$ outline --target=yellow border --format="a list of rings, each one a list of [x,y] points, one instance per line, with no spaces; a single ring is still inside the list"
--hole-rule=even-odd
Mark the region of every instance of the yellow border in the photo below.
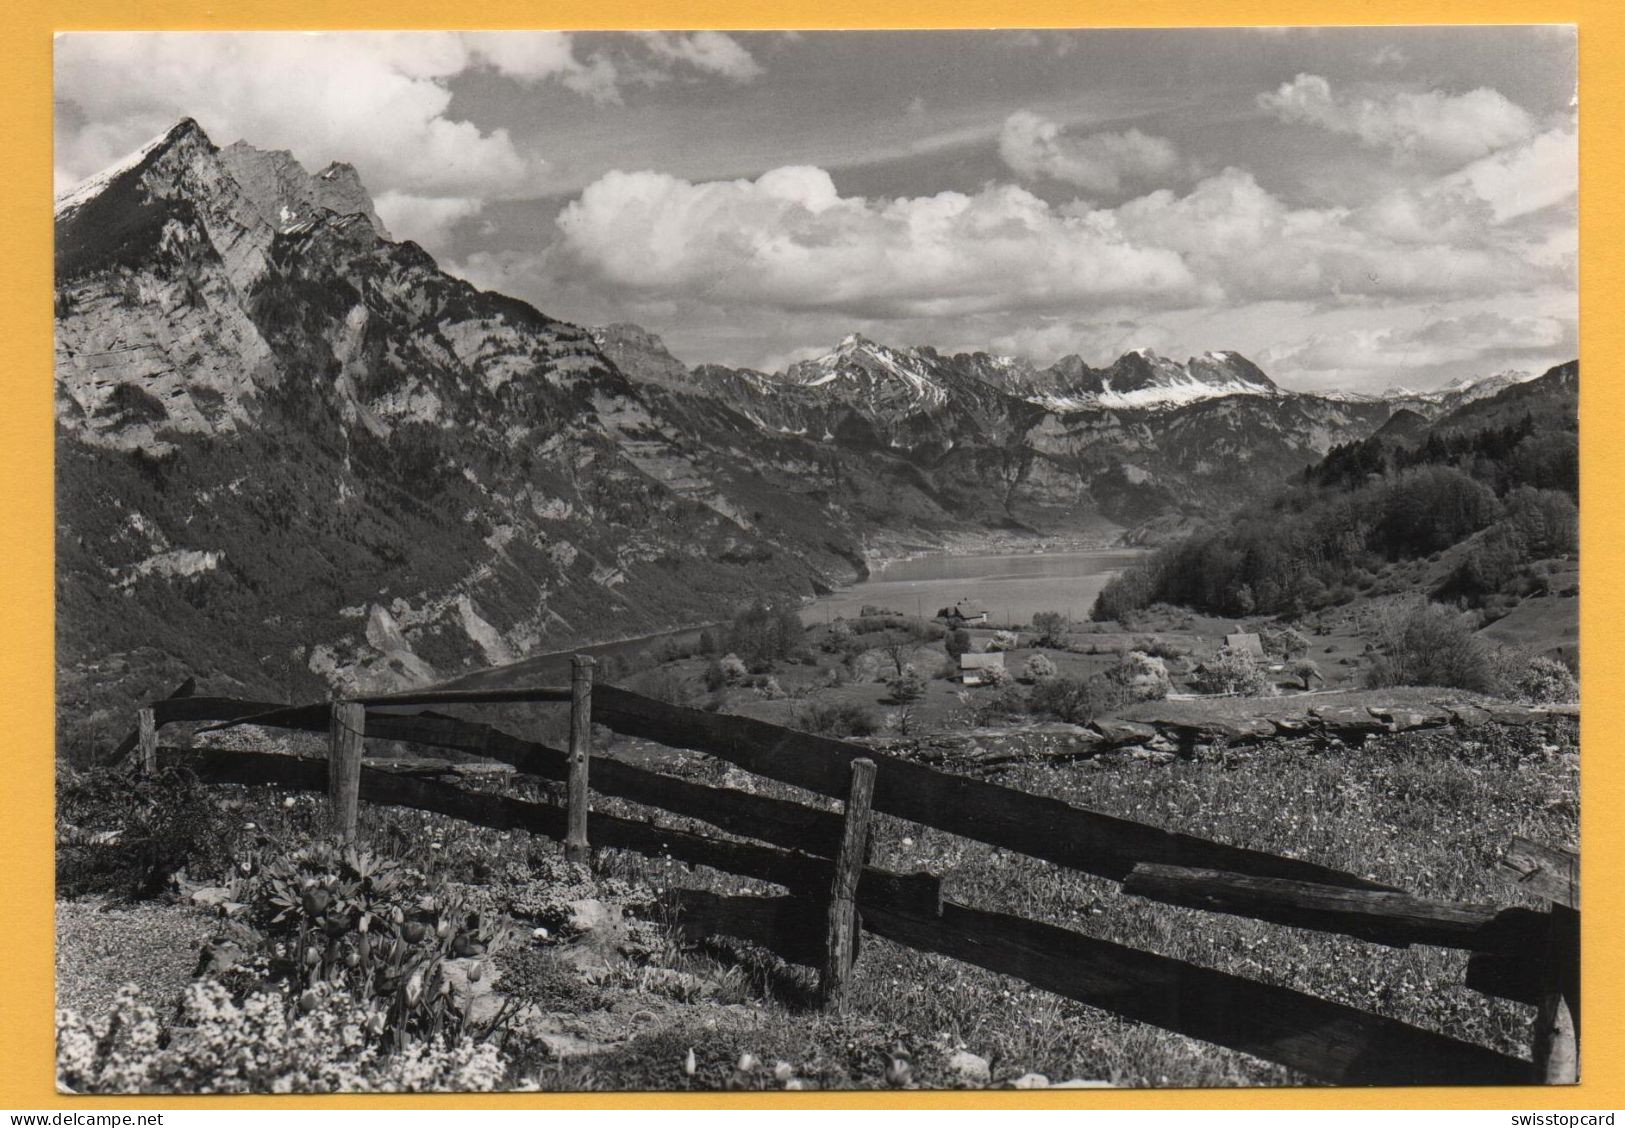
[[[440,0],[249,0],[224,6],[212,0],[84,0],[54,5],[42,0],[12,0],[0,16],[7,56],[0,74],[0,134],[4,159],[0,254],[0,381],[0,670],[7,702],[0,809],[0,1106],[15,1108],[390,1108],[900,1108],[1433,1108],[1593,1109],[1625,1106],[1625,1024],[1618,1019],[1625,976],[1611,955],[1620,923],[1618,818],[1625,807],[1616,697],[1624,687],[1610,627],[1621,623],[1625,602],[1605,577],[1625,523],[1614,489],[1625,476],[1620,329],[1621,270],[1611,245],[1625,218],[1616,172],[1625,169],[1621,72],[1625,48],[1619,0],[1368,0],[1242,0],[1217,13],[1209,0],[1100,0],[1086,7],[1059,0],[1004,0],[996,6],[955,0],[760,0],[557,0],[545,8],[523,0],[493,0],[455,12]],[[1585,726],[1583,782],[1585,1031],[1582,1085],[1568,1091],[1509,1088],[1352,1090],[1108,1091],[1034,1093],[670,1094],[523,1096],[64,1099],[52,1091],[52,754],[51,233],[51,36],[53,31],[92,28],[592,27],[733,28],[1176,26],[1315,23],[1577,23],[1581,28],[1582,150],[1582,501],[1585,579]]]

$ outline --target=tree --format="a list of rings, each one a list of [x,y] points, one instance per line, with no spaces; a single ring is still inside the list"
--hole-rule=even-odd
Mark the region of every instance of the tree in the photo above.
[[[1501,674],[1496,652],[1488,642],[1476,633],[1468,617],[1447,607],[1430,602],[1418,607],[1403,608],[1390,614],[1379,629],[1377,643],[1379,655],[1367,672],[1367,684],[1372,687],[1403,685],[1438,686],[1490,693],[1500,690]]]
[[[926,687],[926,678],[911,664],[903,666],[890,684],[892,700],[900,704],[904,704],[918,700],[924,694]]]
[[[1113,677],[1123,688],[1124,695],[1130,700],[1161,700],[1166,698],[1171,688],[1171,683],[1165,662],[1161,659],[1140,651],[1131,651],[1126,654],[1117,668],[1113,672]]]
[[[1023,679],[1029,682],[1040,682],[1056,676],[1057,670],[1053,661],[1043,654],[1033,654],[1027,661],[1023,668]]]
[[[1266,654],[1276,656],[1286,661],[1298,658],[1306,654],[1310,646],[1309,640],[1300,632],[1290,626],[1284,626],[1277,629],[1266,629],[1261,634],[1261,644]]]
[[[1304,690],[1309,691],[1311,679],[1319,680],[1324,682],[1324,678],[1318,666],[1314,661],[1307,658],[1301,658],[1292,663],[1290,670],[1291,674],[1300,679]]]
[[[1530,660],[1529,667],[1517,680],[1516,691],[1521,698],[1539,704],[1576,702],[1578,698],[1578,684],[1572,672],[1561,662],[1552,658],[1539,656]]]
[[[987,646],[989,652],[1009,651],[1018,648],[1018,637],[1015,632],[1001,630],[995,632]]]
[[[1033,626],[1036,636],[1036,644],[1041,646],[1060,647],[1064,641],[1066,621],[1060,612],[1040,612],[1033,616]]]
[[[737,654],[729,653],[721,658],[718,664],[724,682],[731,685],[737,684],[747,676],[748,670],[744,661]]]
[[[1224,645],[1215,658],[1202,664],[1197,673],[1196,684],[1199,691],[1206,693],[1230,693],[1246,696],[1261,694],[1265,686],[1265,679],[1255,660],[1249,652]]]
[[[945,638],[945,649],[950,658],[957,659],[971,650],[972,639],[968,631],[961,628],[956,628],[948,633]]]
[[[880,634],[874,645],[893,662],[896,674],[900,679],[905,665],[920,645],[920,639],[910,631],[897,629],[888,629]]]

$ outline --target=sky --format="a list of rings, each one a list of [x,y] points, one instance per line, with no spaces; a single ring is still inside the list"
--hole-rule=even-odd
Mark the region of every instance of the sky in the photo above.
[[[1547,27],[886,32],[83,33],[58,36],[55,57],[55,181],[60,192],[190,115],[217,142],[289,150],[312,172],[337,159],[355,165],[393,237],[418,241],[448,271],[584,326],[630,321],[659,334],[680,360],[779,369],[858,332],[886,344],[1016,354],[1044,366],[1069,353],[1101,366],[1134,347],[1180,358],[1222,348],[1247,354],[1283,386],[1303,390],[1425,389],[1510,369],[1539,370],[1577,355],[1577,85],[1574,29]]]

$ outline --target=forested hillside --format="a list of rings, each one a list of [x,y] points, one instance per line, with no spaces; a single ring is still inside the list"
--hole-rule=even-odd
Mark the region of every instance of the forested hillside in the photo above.
[[[1154,603],[1174,603],[1222,615],[1294,614],[1345,601],[1373,587],[1380,572],[1394,562],[1425,558],[1445,564],[1429,596],[1477,607],[1515,598],[1539,582],[1538,562],[1574,554],[1578,547],[1578,362],[1569,362],[1492,397],[1462,406],[1424,427],[1401,425],[1386,427],[1366,439],[1334,447],[1323,460],[1269,499],[1238,511],[1229,523],[1166,548],[1109,584],[1094,606],[1096,619],[1113,619]]]

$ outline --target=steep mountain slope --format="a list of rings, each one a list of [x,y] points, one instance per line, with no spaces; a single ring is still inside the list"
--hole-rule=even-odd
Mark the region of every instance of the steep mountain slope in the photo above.
[[[443,274],[416,244],[389,242],[363,211],[339,214],[321,202],[359,203],[294,175],[286,161],[224,154],[186,121],[115,169],[67,195],[57,213],[58,631],[63,743],[107,742],[129,718],[112,713],[133,695],[159,692],[176,666],[260,692],[320,692],[326,683],[375,686],[420,680],[583,640],[637,634],[713,616],[754,593],[809,592],[859,573],[863,545],[827,502],[798,505],[762,483],[763,452],[722,440],[703,447],[662,419],[583,331]]]

